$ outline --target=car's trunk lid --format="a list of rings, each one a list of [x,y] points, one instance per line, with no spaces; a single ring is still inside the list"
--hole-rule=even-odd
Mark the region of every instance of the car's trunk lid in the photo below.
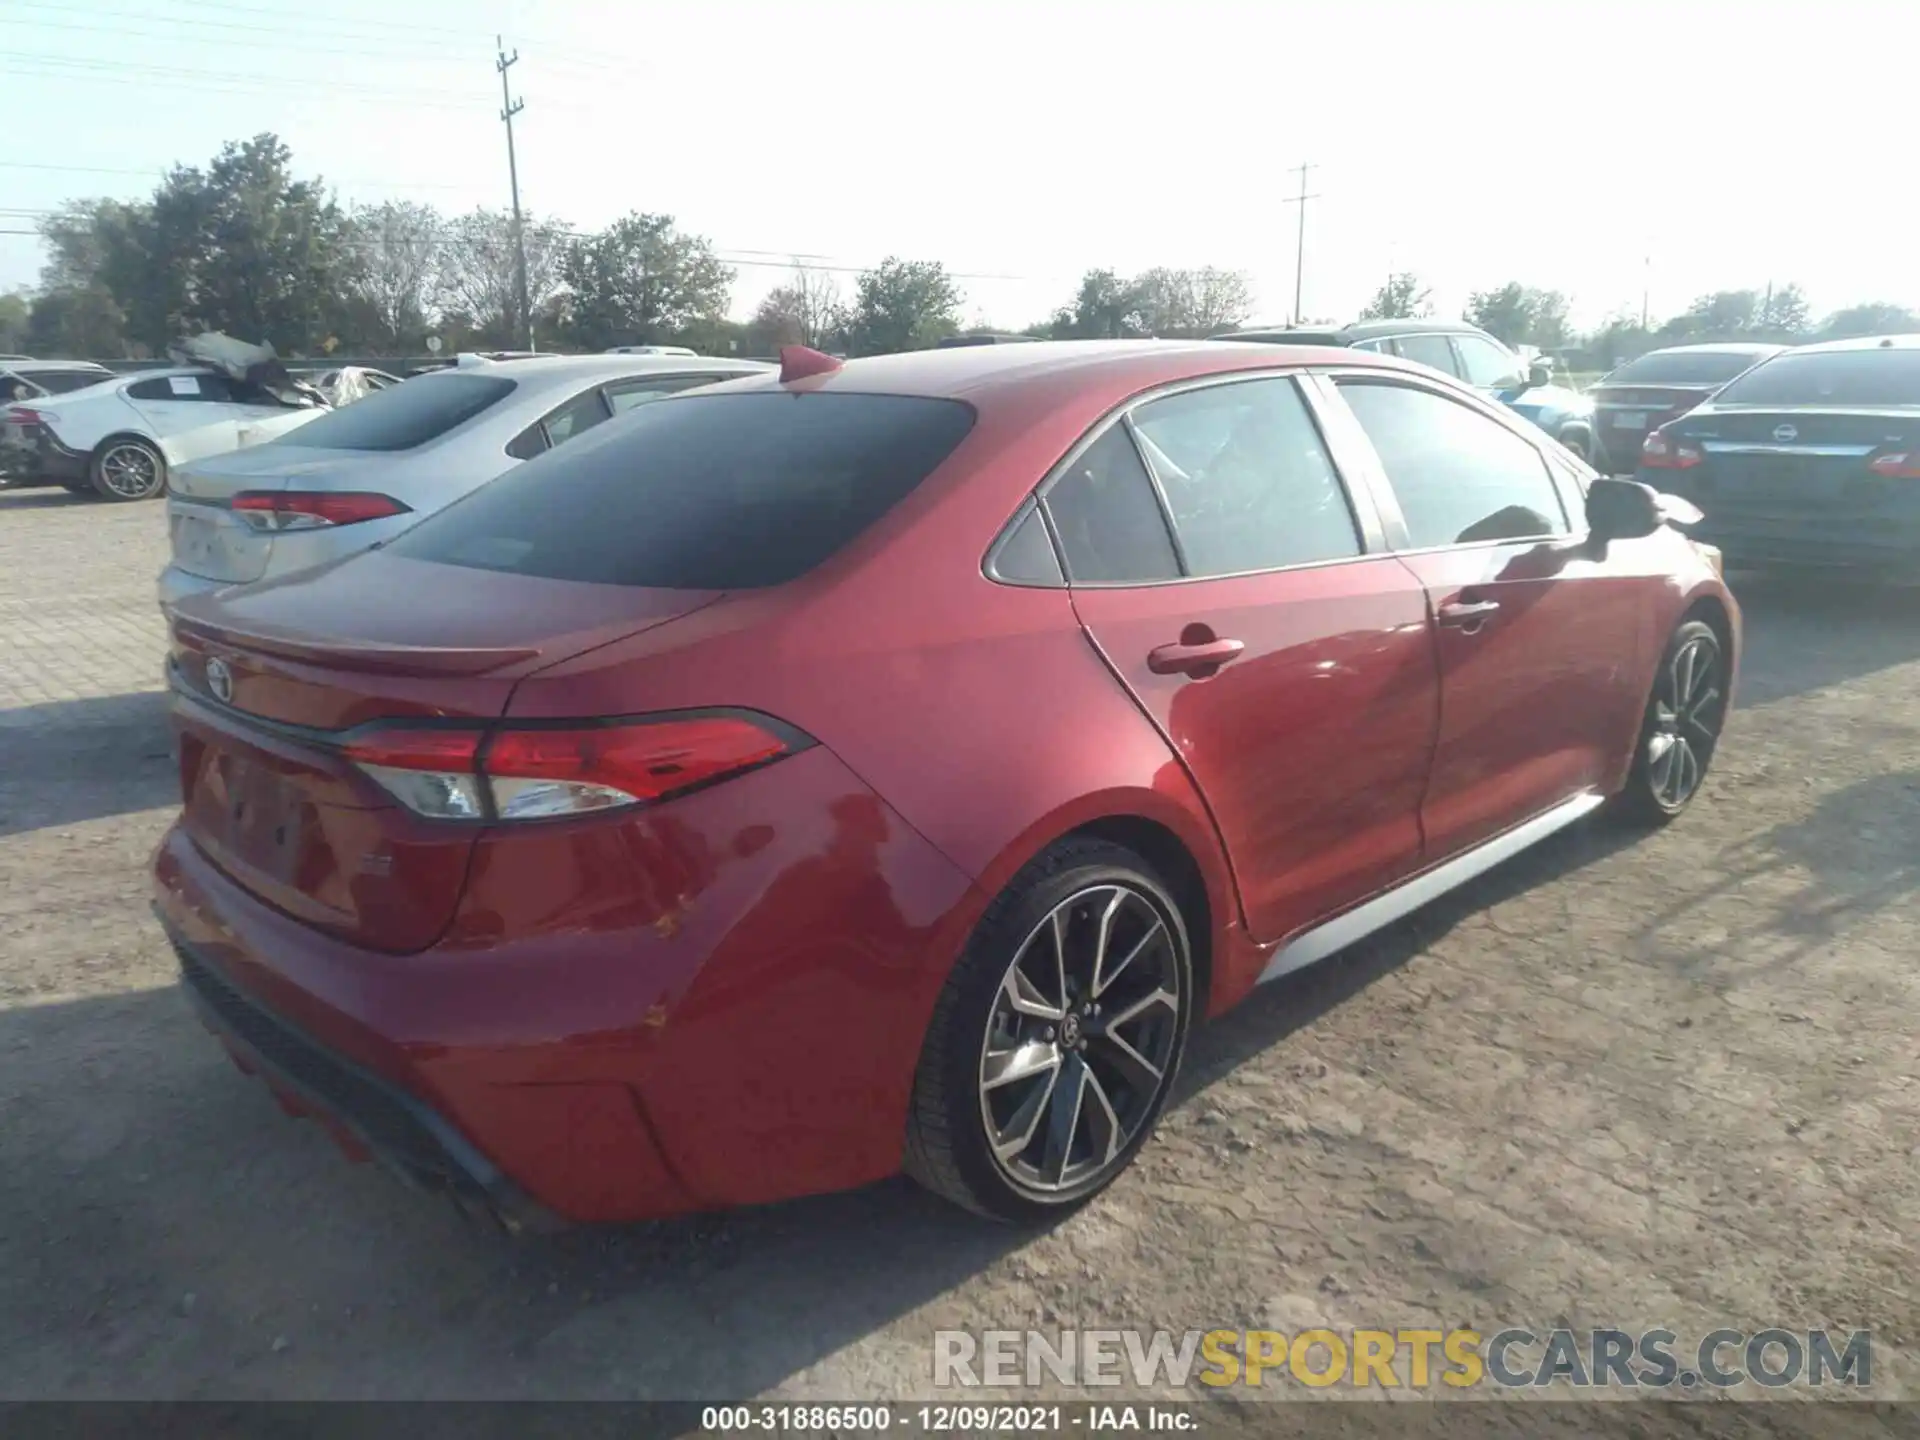
[[[375,553],[253,589],[184,600],[174,615],[171,660],[185,829],[204,852],[243,887],[286,914],[369,948],[404,953],[425,949],[442,933],[459,899],[478,827],[416,817],[356,769],[341,752],[345,732],[379,722],[483,726],[500,718],[520,680],[534,671],[687,614],[719,598],[713,593],[564,583],[411,561]]]
[[[187,574],[229,583],[249,583],[267,573],[276,540],[272,532],[256,530],[231,509],[232,497],[242,492],[259,491],[368,489],[385,492],[384,478],[392,462],[379,455],[306,447],[290,442],[254,447],[181,467],[170,477],[168,511],[172,563]]]

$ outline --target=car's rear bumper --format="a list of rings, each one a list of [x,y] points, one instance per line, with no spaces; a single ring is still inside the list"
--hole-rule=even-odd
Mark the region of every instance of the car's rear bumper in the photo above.
[[[88,479],[89,457],[86,453],[73,451],[64,446],[47,426],[39,424],[0,423],[0,480],[16,484],[63,484]]]
[[[453,926],[435,947],[407,956],[374,951],[293,920],[238,886],[176,824],[155,857],[155,907],[216,1030],[334,1131],[429,1184],[513,1218],[546,1211],[574,1223],[624,1222],[850,1188],[898,1171],[919,1048],[948,964],[983,905],[966,878],[818,745],[775,766],[626,819],[555,825],[511,842],[480,840]]]
[[[412,1186],[448,1196],[465,1214],[488,1216],[510,1232],[547,1231],[565,1227],[554,1212],[532,1200],[444,1119],[413,1096],[335,1053],[244,994],[210,962],[177,937],[172,940],[180,963],[182,989],[202,1022],[220,1040],[242,1073],[263,1077],[289,1115],[320,1119],[350,1158],[375,1158]]]

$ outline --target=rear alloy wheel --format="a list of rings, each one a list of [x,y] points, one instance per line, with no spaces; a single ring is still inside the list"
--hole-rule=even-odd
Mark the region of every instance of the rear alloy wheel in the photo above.
[[[164,458],[156,448],[145,441],[129,437],[106,440],[95,452],[90,465],[90,476],[94,491],[109,501],[124,502],[156,498],[164,492],[167,484],[167,466]]]
[[[1728,675],[1724,653],[1716,631],[1701,621],[1689,621],[1676,630],[1663,657],[1646,712],[1627,788],[1619,800],[1625,817],[1646,824],[1662,824],[1680,815],[1698,793],[1706,776],[1726,718]]]
[[[940,997],[918,1071],[907,1146],[908,1173],[937,1193],[988,1217],[1018,1222],[1063,1213],[1106,1187],[1124,1168],[1153,1129],[1177,1072],[1193,1009],[1192,961],[1185,925],[1166,888],[1138,855],[1103,841],[1070,839],[1026,866],[990,908]]]

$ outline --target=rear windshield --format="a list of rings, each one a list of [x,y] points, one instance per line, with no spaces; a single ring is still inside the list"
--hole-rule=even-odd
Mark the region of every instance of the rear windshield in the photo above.
[[[391,542],[390,551],[422,560],[564,580],[666,588],[731,589],[775,586],[800,576],[838,551],[917,486],[955,449],[975,421],[971,406],[946,399],[864,394],[767,392],[736,395],[686,395],[640,406],[480,488]]]
[[[37,371],[29,369],[21,369],[16,373],[40,386],[52,394],[64,394],[99,384],[112,378],[111,372],[103,371],[65,370]]]
[[[1669,353],[1655,352],[1632,361],[1611,373],[1604,382],[1609,385],[1640,384],[1674,384],[1687,385],[1717,383],[1731,380],[1762,357],[1754,353],[1679,352]]]
[[[1871,406],[1920,406],[1920,348],[1874,349],[1782,354],[1760,366],[1718,393],[1715,404]]]
[[[517,387],[511,379],[465,373],[425,375],[377,392],[304,424],[290,443],[326,449],[387,452],[410,450],[440,437],[498,403]]]

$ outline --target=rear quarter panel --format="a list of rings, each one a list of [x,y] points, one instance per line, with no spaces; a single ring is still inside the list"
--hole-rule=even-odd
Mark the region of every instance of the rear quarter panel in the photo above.
[[[631,711],[639,695],[650,709],[739,704],[777,715],[815,736],[989,897],[1054,838],[1104,817],[1139,815],[1171,831],[1192,855],[1206,887],[1217,956],[1239,911],[1212,822],[1175,755],[1107,669],[1078,625],[1066,590],[1012,587],[987,580],[980,564],[995,535],[1050,466],[1109,404],[1035,388],[1017,400],[1003,399],[934,476],[821,571],[779,591],[743,592],[674,624],[532,676],[514,696],[512,715],[543,716]],[[922,1027],[957,952],[930,957],[925,987],[915,999],[916,1020]]]

